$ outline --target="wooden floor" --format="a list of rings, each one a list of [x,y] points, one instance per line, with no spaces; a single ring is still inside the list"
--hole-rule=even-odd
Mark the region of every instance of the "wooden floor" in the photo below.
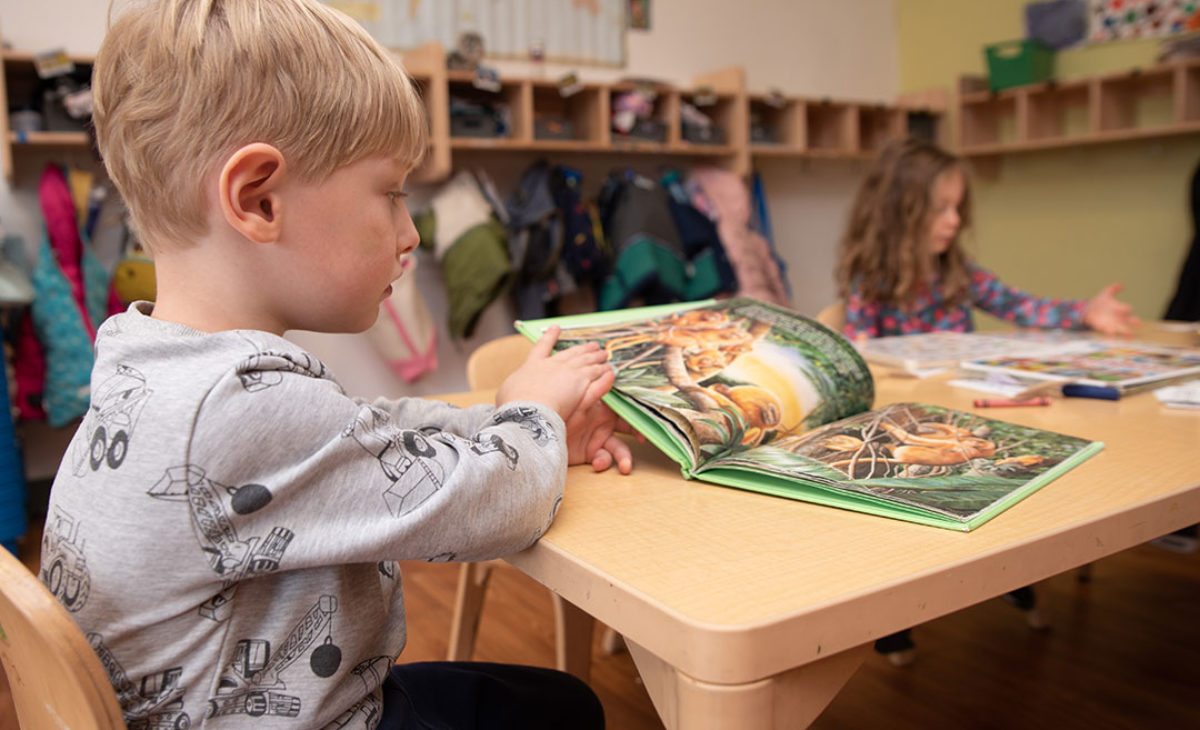
[[[1039,601],[1054,625],[1047,632],[1029,630],[1017,610],[995,599],[916,628],[917,662],[895,669],[882,656],[872,655],[813,727],[822,730],[850,728],[963,728],[982,729],[1035,728],[1200,728],[1200,704],[1195,701],[1200,674],[1200,554],[1182,555],[1145,545],[1095,563],[1090,583],[1078,583],[1074,574],[1060,575],[1039,585]],[[515,570],[504,566],[493,574],[477,646],[475,659],[553,666],[553,619],[547,590]],[[410,639],[401,661],[441,659],[445,656],[458,565],[413,563],[402,565]],[[600,650],[598,630],[591,677],[613,730],[648,730],[662,727],[627,652],[606,657]],[[0,730],[16,727],[6,684],[0,681]],[[32,549],[22,555],[33,563]]]

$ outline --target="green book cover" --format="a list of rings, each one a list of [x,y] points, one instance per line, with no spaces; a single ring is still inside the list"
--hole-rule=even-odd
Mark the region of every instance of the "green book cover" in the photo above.
[[[874,386],[869,370],[851,343],[818,323],[787,310],[750,298],[667,305],[520,322],[516,329],[534,340],[549,326],[561,326],[560,349],[591,340],[603,344],[617,377],[604,401],[652,443],[680,465],[684,476],[712,483],[955,530],[971,530],[1102,449],[1104,444],[931,405],[904,402],[873,408]]]

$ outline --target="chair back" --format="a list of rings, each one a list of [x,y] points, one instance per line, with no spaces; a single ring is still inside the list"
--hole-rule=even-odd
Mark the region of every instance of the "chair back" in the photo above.
[[[16,711],[19,727],[37,730],[45,728],[70,728],[74,730],[125,730],[126,726],[108,675],[84,634],[66,610],[37,578],[10,552],[0,548],[0,657]]]
[[[840,301],[836,301],[823,309],[817,314],[815,318],[817,322],[840,334],[845,324],[845,305]]]
[[[467,380],[470,390],[484,390],[497,388],[505,378],[523,362],[532,348],[533,343],[523,335],[514,334],[488,341],[472,352],[467,361]]]

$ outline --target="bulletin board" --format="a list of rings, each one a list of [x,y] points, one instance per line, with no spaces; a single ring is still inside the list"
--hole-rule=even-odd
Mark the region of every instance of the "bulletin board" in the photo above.
[[[1088,43],[1163,37],[1200,29],[1200,0],[1089,0],[1089,24]]]
[[[577,65],[623,66],[625,62],[625,0],[322,0],[355,18],[384,46],[399,50],[413,48],[431,41],[438,41],[449,51],[456,47],[461,34],[474,31],[483,37],[487,57],[529,59],[532,48],[540,47],[545,61]]]

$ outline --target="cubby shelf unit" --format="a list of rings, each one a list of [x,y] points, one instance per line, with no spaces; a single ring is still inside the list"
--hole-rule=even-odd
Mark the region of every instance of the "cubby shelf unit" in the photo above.
[[[633,140],[612,131],[610,117],[614,98],[634,88],[633,82],[583,82],[577,92],[564,98],[554,79],[501,77],[499,93],[484,92],[473,87],[473,73],[447,70],[445,50],[433,42],[400,55],[426,105],[430,133],[428,152],[412,180],[428,182],[446,179],[454,167],[454,153],[505,152],[661,157],[717,165],[745,176],[758,159],[772,158],[859,159],[872,156],[890,139],[913,130],[915,120],[924,120],[926,135],[938,135],[945,106],[943,91],[935,103],[904,101],[894,105],[830,99],[748,93],[744,69],[734,67],[696,76],[688,89],[657,84],[653,115],[666,131],[663,141]],[[507,106],[509,124],[503,136],[455,136],[451,131],[450,94],[501,101]],[[22,150],[51,147],[82,150],[90,143],[86,132],[44,132],[19,135],[11,132],[8,116],[0,113],[0,161],[6,179],[11,181]],[[31,52],[5,50],[0,57],[0,98],[7,104],[9,95],[27,94],[37,81]],[[693,104],[720,128],[721,136],[709,142],[688,141],[683,133],[683,103]],[[566,132],[547,139],[545,119],[566,120]],[[71,56],[78,66],[92,66],[94,56]],[[758,138],[752,141],[752,126],[759,130]]]
[[[422,88],[430,114],[431,153],[415,178],[429,181],[443,179],[453,170],[453,151],[533,152],[665,156],[717,164],[743,175],[750,173],[756,159],[774,157],[856,159],[874,156],[888,140],[914,130],[914,120],[928,136],[940,137],[940,123],[945,111],[945,92],[893,105],[875,103],[748,93],[743,68],[728,68],[695,77],[690,88],[656,85],[653,118],[666,127],[663,141],[633,140],[610,130],[611,105],[619,95],[636,87],[632,82],[584,83],[576,93],[563,99],[554,80],[501,77],[498,98],[508,105],[512,122],[506,136],[494,138],[452,136],[449,121],[449,97],[452,90],[472,95],[472,73],[445,71],[445,53],[438,44],[430,44],[403,55],[404,64]],[[722,138],[711,144],[685,140],[682,130],[682,104],[693,103],[722,130]],[[572,133],[567,139],[539,139],[535,131],[542,115],[569,120]],[[752,142],[751,120],[764,133]]]
[[[958,116],[959,149],[963,155],[980,157],[1027,151],[1142,139],[1200,132],[1200,59],[1191,59],[1120,73],[1016,87],[995,93],[986,90],[986,79],[966,75],[959,81]]]
[[[22,150],[63,148],[70,149],[86,148],[90,143],[89,135],[83,131],[45,131],[18,133],[11,128],[8,111],[10,98],[26,99],[31,97],[38,81],[32,52],[6,49],[0,52],[0,98],[4,104],[3,113],[0,113],[0,167],[6,180],[13,180],[15,157]],[[94,56],[73,54],[69,57],[77,67],[88,69],[94,64]]]

